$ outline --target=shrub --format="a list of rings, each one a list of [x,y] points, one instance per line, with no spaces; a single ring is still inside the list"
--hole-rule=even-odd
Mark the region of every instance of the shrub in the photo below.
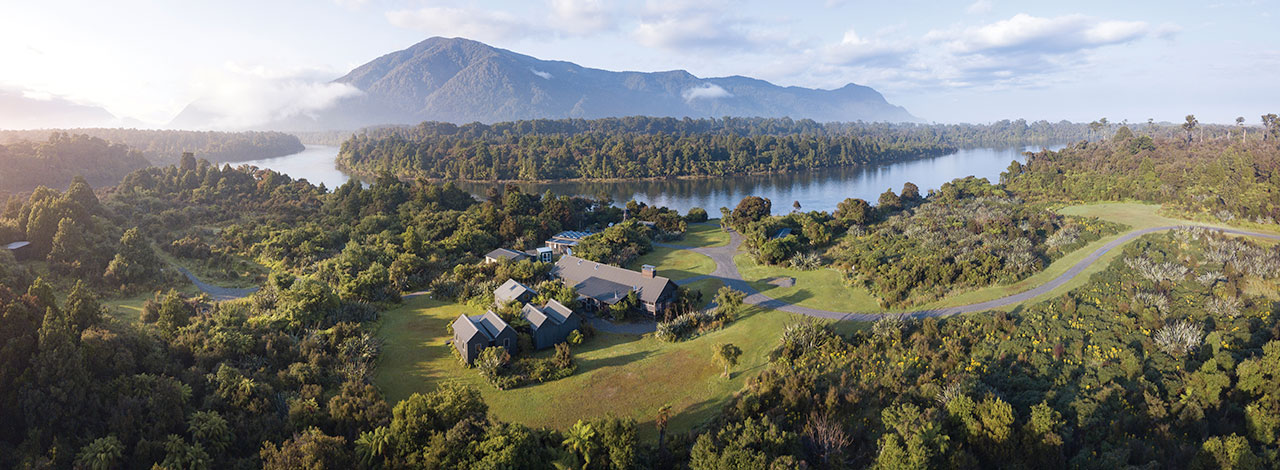
[[[700,223],[708,221],[708,214],[705,209],[698,207],[690,208],[684,218],[687,223]]]

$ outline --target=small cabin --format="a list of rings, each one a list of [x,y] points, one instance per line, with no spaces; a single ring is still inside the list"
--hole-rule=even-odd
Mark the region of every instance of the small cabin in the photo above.
[[[535,350],[539,350],[548,348],[560,343],[566,342],[572,331],[577,330],[581,327],[581,317],[564,305],[554,299],[549,301],[542,307],[537,307],[531,304],[526,304],[522,310],[522,317],[530,323]]]
[[[512,302],[527,303],[539,294],[536,291],[512,279],[509,279],[496,289],[494,293],[495,304],[500,305],[506,304]]]
[[[518,351],[516,331],[492,311],[488,311],[484,314],[472,316],[460,315],[453,323],[454,334],[452,342],[464,361],[469,364],[473,363],[484,349],[491,347],[501,347],[506,348],[509,354],[514,354]]]
[[[498,248],[485,255],[485,263],[489,264],[503,261],[516,262],[534,258],[530,254],[504,248]]]

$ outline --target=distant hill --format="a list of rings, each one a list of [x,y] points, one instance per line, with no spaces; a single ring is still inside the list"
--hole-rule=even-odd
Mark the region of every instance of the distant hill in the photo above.
[[[43,142],[58,134],[86,135],[102,139],[112,143],[125,145],[139,152],[150,162],[161,166],[178,163],[183,152],[192,152],[198,158],[217,163],[247,161],[288,155],[302,151],[305,147],[296,136],[277,132],[263,132],[257,131],[229,132],[114,128],[78,128],[74,129],[48,129],[13,131],[0,130],[0,144],[28,141]]]
[[[888,103],[880,93],[869,87],[852,84],[833,90],[786,87],[747,77],[700,78],[682,70],[659,72],[617,72],[583,67],[569,62],[543,60],[466,39],[435,37],[376,59],[353,70],[334,82],[349,84],[362,91],[361,95],[343,99],[330,109],[269,124],[266,128],[296,130],[353,129],[371,125],[438,121],[458,123],[481,122],[488,123],[528,119],[595,118],[644,115],[666,117],[786,117],[824,121],[874,121],[907,122],[921,121],[901,107]],[[194,127],[207,112],[192,104],[177,117],[171,127]]]
[[[78,104],[58,97],[50,97],[46,99],[40,99],[27,96],[20,91],[12,90],[0,90],[0,129],[34,129],[60,127],[85,127],[118,125],[121,120],[103,108]]]
[[[81,134],[54,133],[39,141],[26,140],[0,145],[0,178],[0,193],[17,193],[30,191],[41,185],[61,190],[67,188],[74,176],[83,176],[92,186],[104,186],[113,185],[130,172],[151,165],[141,153],[126,146],[99,138]]]

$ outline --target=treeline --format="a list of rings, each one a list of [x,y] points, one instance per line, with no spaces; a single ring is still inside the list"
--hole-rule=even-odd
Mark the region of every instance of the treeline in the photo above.
[[[343,144],[338,163],[362,175],[389,172],[401,177],[474,180],[549,180],[574,179],[649,178],[680,176],[714,176],[791,171],[818,168],[859,165],[942,154],[955,150],[950,146],[922,143],[893,136],[875,137],[787,132],[771,133],[695,132],[709,121],[653,120],[674,125],[677,132],[634,132],[631,126],[605,126],[609,130],[576,132],[575,121],[544,121],[554,129],[568,132],[534,132],[543,121],[535,121],[526,132],[493,133],[493,127],[459,133],[452,124],[428,123],[409,129],[395,129],[358,135]],[[757,120],[764,130],[774,120]],[[642,121],[652,118],[633,118]]]
[[[189,152],[199,158],[215,162],[232,162],[253,160],[287,155],[304,150],[304,146],[296,136],[275,131],[254,131],[232,132],[110,128],[85,128],[61,130],[0,130],[0,142],[35,141],[45,140],[52,133],[86,135],[125,145],[142,153],[147,160],[156,165],[177,164],[184,153]]]
[[[1029,155],[1026,164],[1014,162],[1001,179],[1012,192],[1027,199],[1045,201],[1096,201],[1134,199],[1161,203],[1194,217],[1223,221],[1247,221],[1272,225],[1280,216],[1280,194],[1274,190],[1280,182],[1280,134],[1263,140],[1269,133],[1245,140],[1242,135],[1200,140],[1193,129],[1178,138],[1151,138],[1122,128],[1109,139],[1097,142],[1081,142],[1058,151],[1043,151]]]
[[[29,192],[41,185],[56,188],[66,188],[74,176],[83,176],[88,183],[95,185],[113,185],[132,171],[149,166],[149,162],[138,152],[124,145],[111,143],[103,139],[84,135],[72,135],[65,133],[44,133],[39,140],[22,141],[0,145],[0,194]]]

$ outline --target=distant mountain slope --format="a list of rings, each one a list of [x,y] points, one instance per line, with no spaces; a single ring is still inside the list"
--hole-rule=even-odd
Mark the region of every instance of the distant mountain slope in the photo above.
[[[350,84],[364,94],[343,100],[328,110],[271,124],[274,129],[304,130],[353,128],[369,125],[442,121],[458,123],[491,122],[547,118],[595,118],[638,115],[673,117],[778,117],[807,118],[819,121],[920,121],[901,107],[890,104],[873,88],[852,84],[833,90],[781,87],[762,80],[738,76],[702,79],[682,70],[659,72],[618,72],[587,68],[569,62],[542,60],[466,39],[435,37],[404,50],[387,54],[355,69],[334,82]],[[188,109],[174,121],[187,123],[198,118],[199,109]]]
[[[78,104],[59,97],[50,97],[46,99],[39,99],[26,96],[20,91],[10,90],[0,90],[0,129],[34,129],[58,127],[84,127],[118,125],[121,120],[103,108]]]

